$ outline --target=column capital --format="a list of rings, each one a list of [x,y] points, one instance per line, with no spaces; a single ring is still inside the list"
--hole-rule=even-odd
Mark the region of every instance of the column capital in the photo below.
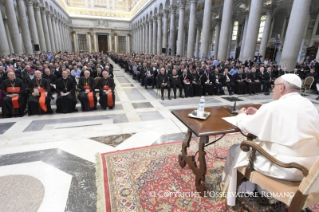
[[[163,17],[163,13],[160,13],[157,15],[159,20],[161,18]]]
[[[221,19],[220,18],[216,18],[215,20],[216,24],[217,25],[221,24]]]
[[[154,23],[157,19],[157,15],[154,15],[153,18]]]
[[[271,15],[274,11],[275,10],[275,6],[271,4],[269,5],[267,5],[266,8],[266,13],[267,15]]]
[[[46,14],[46,8],[44,7],[40,7],[40,12]]]
[[[163,12],[163,16],[166,16],[167,17],[170,11],[168,10],[170,9],[165,9]]]
[[[34,10],[39,11],[40,11],[40,7],[38,3],[34,3],[33,6]]]
[[[179,0],[179,8],[181,9],[185,9],[187,2],[186,0]]]
[[[170,13],[172,14],[176,14],[177,6],[175,5],[171,5],[170,8]]]
[[[23,0],[24,1],[26,6],[32,6],[33,4],[34,3],[30,0]],[[17,0],[20,1],[21,1],[21,0]]]
[[[153,21],[153,18],[150,18],[149,21],[149,25],[151,25]]]
[[[47,18],[51,18],[51,12],[48,10],[45,11],[45,12],[47,16]]]
[[[190,0],[190,3],[197,3],[199,1],[197,0]]]

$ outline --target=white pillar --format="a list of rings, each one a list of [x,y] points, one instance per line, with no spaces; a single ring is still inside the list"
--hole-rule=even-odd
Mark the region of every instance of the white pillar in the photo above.
[[[47,23],[46,12],[45,7],[41,7],[40,10],[42,19],[42,23],[45,39],[46,43],[46,47],[48,51],[52,51],[51,45],[51,41],[49,33],[48,25]]]
[[[19,19],[21,30],[22,37],[26,53],[28,54],[32,54],[33,52],[33,46],[31,42],[31,38],[32,36],[33,44],[38,44],[38,40],[37,37],[33,39],[32,32],[30,37],[30,32],[28,26],[27,17],[25,11],[25,5],[23,0],[18,0],[16,1],[18,9]],[[32,9],[32,2],[26,1],[27,5],[27,9],[28,8],[30,4]],[[32,24],[32,20],[31,20],[33,17],[33,22],[34,20],[34,16],[32,16],[32,18],[29,17],[29,25]]]
[[[239,59],[241,61],[245,60],[247,59],[243,58],[243,53],[245,46],[245,39],[247,31],[248,23],[249,14],[250,13],[246,12],[245,21],[244,30],[242,40],[240,52]]]
[[[232,17],[232,13],[234,0],[225,0],[224,2],[223,13],[222,18],[220,35],[218,51],[218,57],[220,60],[225,61],[227,58],[228,45],[230,41],[229,40],[229,34],[231,34],[229,26],[231,25]]]
[[[2,16],[3,18],[2,13],[0,8],[0,56],[9,55],[10,53],[9,45],[8,42],[5,28],[4,23],[2,18]]]
[[[179,6],[179,18],[178,31],[177,48],[176,55],[178,55],[182,56],[183,54],[183,45],[184,27],[184,18],[185,12],[186,2],[185,0],[181,0]]]
[[[36,54],[39,54],[42,50],[42,46],[40,45],[39,38],[38,34],[37,27],[35,19],[35,16],[33,8],[33,2],[32,2],[29,0],[25,1],[26,2],[28,17],[29,23],[29,27],[31,36],[33,43],[32,41],[33,48],[35,44],[40,46],[40,51],[35,51]],[[24,8],[23,9],[24,11]],[[25,44],[25,41],[24,42]]]
[[[48,29],[50,38],[51,50],[52,52],[56,52],[55,37],[53,33],[53,29],[51,17],[52,17],[51,14],[51,12],[50,11],[46,11],[47,21]]]
[[[74,32],[72,32],[73,39],[74,51],[74,52],[78,52],[78,49],[76,37],[76,33]]]
[[[92,51],[91,39],[91,35],[89,31],[87,34],[88,51],[90,54]]]
[[[206,56],[208,48],[209,41],[210,35],[209,37],[210,30],[211,18],[212,0],[205,0],[204,12],[203,19],[203,30],[202,34],[201,51],[200,55],[202,56],[203,54]],[[227,12],[228,14],[228,11]]]
[[[113,51],[112,44],[112,34],[110,33],[108,37],[109,47],[109,51],[112,52]]]
[[[247,33],[245,37],[245,47],[243,53],[243,60],[247,60],[249,57],[254,58],[256,50],[256,46],[258,37],[259,29],[260,25],[261,17],[263,2],[262,0],[256,0],[251,2],[250,11],[249,16],[247,29]]]
[[[218,49],[219,45],[217,44],[219,44],[220,30],[220,24],[221,20],[219,19],[214,20],[216,21],[216,26],[215,35],[214,50],[214,55],[217,60],[218,58]]]
[[[126,45],[127,43],[126,49],[126,53],[131,53],[131,42],[130,38],[131,40],[131,36],[129,33],[126,37]]]
[[[51,15],[52,25],[52,35],[54,40],[55,48],[55,52],[56,52],[60,51],[59,46],[57,34],[56,23],[56,18],[54,14]]]
[[[194,50],[196,31],[196,14],[197,4],[197,0],[191,0],[190,5],[190,11],[189,26],[188,35],[187,52],[187,57],[189,58],[193,58],[194,56]]]
[[[9,47],[10,53],[13,53],[14,52],[14,48],[13,47],[11,38],[9,28],[7,22],[7,18],[6,18],[4,19],[3,20],[3,21],[6,33],[8,43]]]
[[[118,53],[119,52],[118,47],[118,36],[115,32],[114,37],[115,49],[115,53]]]
[[[298,55],[301,45],[302,38],[304,33],[305,25],[305,21],[306,23],[309,13],[310,6],[311,4],[311,0],[294,0],[288,26],[285,41],[283,48],[280,65],[281,64],[283,68],[287,68],[289,70],[287,71],[292,71],[295,67],[297,60]]]
[[[149,35],[149,21],[150,20],[146,21],[145,28],[146,29],[145,36],[145,53],[149,53],[147,54],[151,53],[149,51],[149,38],[150,40]]]
[[[172,57],[175,53],[176,45],[176,34],[175,19],[177,6],[175,5],[171,5],[170,12],[170,28],[169,43],[169,47],[168,52],[170,48]]]
[[[39,37],[40,45],[41,52],[46,51],[47,51],[46,43],[45,42],[45,38],[43,30],[43,26],[40,12],[40,8],[38,4],[34,4],[34,9],[35,19],[37,27],[38,37]]]
[[[157,41],[157,53],[155,54],[160,55],[162,54],[162,18],[163,14],[159,13],[158,16],[158,24],[157,29],[158,27],[157,36],[158,36]]]
[[[94,44],[94,52],[98,52],[98,38],[96,33],[93,33],[93,37],[94,41],[93,40]],[[109,52],[109,49],[108,50]]]
[[[263,60],[264,59],[268,42],[270,31],[271,26],[272,18],[273,9],[271,8],[270,7],[267,11],[266,16],[265,26],[264,27],[262,39],[261,41],[259,53],[263,56]]]
[[[196,35],[195,48],[194,54],[195,58],[199,57],[198,53],[199,55],[199,43],[200,31],[200,27],[198,26],[196,31]]]
[[[56,39],[58,46],[58,51],[62,51],[62,46],[61,35],[59,25],[59,21],[58,17],[56,17],[55,22],[56,29],[56,33],[57,39]]]
[[[233,18],[230,26],[230,31],[231,33],[229,35],[229,41],[227,49],[226,59],[228,59],[230,56],[230,52],[232,41],[232,35],[234,23],[235,20]]]
[[[153,32],[153,27],[152,29],[153,25],[153,21],[151,18],[149,21],[149,34],[148,45],[149,49],[148,47],[148,53],[150,54],[154,53],[152,52],[152,48]]]
[[[166,53],[163,55],[168,55],[167,43],[168,35],[167,30],[168,32],[168,16],[169,10],[164,10],[163,15],[162,22],[163,20],[163,35],[162,44],[162,48],[165,48],[166,49]]]
[[[157,35],[157,16],[154,16],[153,19],[153,40],[152,49],[152,53],[155,55],[157,52],[157,47],[156,43],[157,44],[156,42],[158,38]]]

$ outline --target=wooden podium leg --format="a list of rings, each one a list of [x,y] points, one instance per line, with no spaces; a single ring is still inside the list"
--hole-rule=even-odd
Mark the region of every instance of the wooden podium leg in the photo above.
[[[199,149],[199,154],[198,158],[199,164],[199,169],[197,166],[195,160],[195,158],[193,158],[193,166],[191,166],[192,169],[196,177],[195,182],[195,184],[197,192],[200,192],[200,196],[204,196],[206,189],[205,184],[201,183],[205,181],[205,176],[207,171],[207,167],[205,157],[206,154],[205,149],[205,144],[208,143],[209,139],[209,137],[207,136],[200,138]]]
[[[187,156],[187,148],[189,147],[190,139],[191,141],[192,132],[189,128],[188,131],[182,144],[182,148],[181,153],[183,154],[180,154],[178,158],[179,162],[179,164],[183,169],[186,165],[186,158],[188,158],[191,156]]]

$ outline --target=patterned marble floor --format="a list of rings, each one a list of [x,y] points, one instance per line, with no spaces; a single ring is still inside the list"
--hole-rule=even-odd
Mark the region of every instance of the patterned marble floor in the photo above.
[[[116,87],[116,108],[104,111],[100,109],[92,112],[80,112],[69,114],[57,114],[6,119],[0,119],[0,176],[17,175],[29,175],[39,179],[44,186],[45,192],[43,201],[39,211],[95,211],[96,194],[95,175],[95,153],[100,152],[107,152],[168,142],[183,140],[187,128],[171,114],[171,110],[185,108],[197,108],[199,97],[167,100],[162,101],[158,96],[156,89],[145,89],[128,75],[120,67],[113,63]],[[237,104],[266,103],[272,101],[272,94],[266,96],[261,94],[249,96],[250,95],[241,96]],[[206,97],[206,107],[233,105],[232,99],[222,98],[227,96]],[[316,95],[308,96],[319,111],[319,101],[315,101]],[[52,109],[56,108],[55,102],[52,100]]]

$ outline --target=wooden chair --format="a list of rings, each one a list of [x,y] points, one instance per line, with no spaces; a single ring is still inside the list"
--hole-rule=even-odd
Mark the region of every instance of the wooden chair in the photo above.
[[[260,147],[259,145],[252,141],[256,137],[250,134],[247,136],[248,140],[242,142],[240,146],[241,150],[247,152],[252,150],[247,167],[242,167],[237,169],[237,185],[238,187],[241,183],[244,175],[250,182],[260,185],[259,186],[263,189],[267,190],[268,192],[280,194],[281,193],[286,195],[279,195],[274,198],[286,204],[289,208],[289,212],[299,212],[303,209],[313,205],[319,202],[319,159],[315,161],[309,172],[306,167],[299,164],[293,162],[291,163],[284,163],[276,159]],[[286,168],[295,168],[301,171],[304,176],[303,181],[289,181],[281,180],[266,176],[254,170],[254,162],[256,154],[256,151],[265,157],[273,163],[281,167]],[[287,194],[289,191],[289,194],[294,194],[294,196],[288,195]],[[246,206],[244,202],[244,207]]]
[[[314,81],[314,78],[312,77],[307,77],[305,80],[303,85],[302,86],[301,91],[301,95],[305,96],[305,93],[307,89],[309,94],[310,94],[310,92],[312,85]],[[303,89],[303,93],[302,91]]]

